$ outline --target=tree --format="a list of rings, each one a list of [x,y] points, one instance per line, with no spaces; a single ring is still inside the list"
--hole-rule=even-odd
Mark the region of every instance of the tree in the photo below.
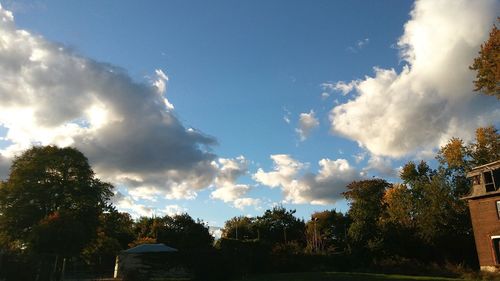
[[[165,244],[181,250],[203,250],[212,248],[214,238],[210,234],[207,226],[202,221],[198,220],[196,221],[186,213],[172,216],[165,216],[161,218],[152,218],[153,231],[156,232],[153,237],[156,238],[157,242]]]
[[[306,223],[306,229],[305,231],[307,243],[307,250],[311,252],[320,253],[327,253],[344,251],[346,247],[347,230],[349,227],[350,221],[347,215],[335,210],[326,210],[321,212],[316,212],[311,215],[311,220]]]
[[[477,70],[476,79],[474,82],[475,87],[475,91],[481,91],[485,94],[495,96],[500,100],[500,30],[494,25],[492,30],[491,30],[489,39],[481,45],[481,49],[479,52],[479,56],[475,58],[470,70]],[[500,18],[498,18],[499,22]]]
[[[102,271],[107,268],[111,268],[115,261],[116,254],[120,251],[128,248],[128,246],[135,238],[133,231],[133,221],[131,217],[128,213],[121,213],[113,209],[101,214],[99,218],[99,225],[97,231],[97,236],[83,251],[83,256],[86,262],[91,265],[96,269]]]
[[[286,244],[286,243],[294,241],[300,243],[304,243],[304,231],[305,225],[303,221],[294,216],[296,210],[288,210],[281,206],[276,206],[271,209],[266,210],[264,214],[256,219],[255,223],[258,231],[258,236],[261,241],[274,245],[282,243]]]
[[[258,235],[255,223],[255,218],[248,217],[244,216],[240,216],[238,217],[234,217],[227,221],[225,223],[224,227],[222,231],[222,238],[229,238],[241,240],[257,239]]]
[[[80,152],[73,148],[59,148],[55,146],[32,147],[15,158],[12,164],[8,180],[0,187],[0,232],[8,237],[9,241],[27,252],[42,254],[53,254],[56,258],[56,266],[59,256],[75,256],[95,237],[100,214],[109,207],[109,200],[112,195],[112,185],[101,181],[95,177],[86,157]]]
[[[415,225],[415,204],[414,195],[411,190],[404,184],[394,184],[388,189],[386,191],[383,198],[383,201],[386,207],[383,219],[384,224],[395,224],[407,229],[414,229]]]
[[[379,220],[384,210],[383,197],[386,189],[390,187],[389,183],[382,179],[373,179],[369,180],[355,181],[347,185],[347,191],[343,193],[345,197],[350,203],[350,207],[348,214],[352,221],[348,231],[348,235],[352,244],[354,251],[359,251],[362,253],[367,251],[372,252],[379,251],[381,239],[379,229]]]

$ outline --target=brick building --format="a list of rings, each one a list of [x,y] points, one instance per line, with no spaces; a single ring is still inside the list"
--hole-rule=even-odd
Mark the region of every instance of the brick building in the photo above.
[[[500,271],[500,160],[474,168],[466,176],[471,179],[472,184],[472,188],[469,196],[463,198],[468,201],[474,234],[476,247],[481,270],[486,271]]]

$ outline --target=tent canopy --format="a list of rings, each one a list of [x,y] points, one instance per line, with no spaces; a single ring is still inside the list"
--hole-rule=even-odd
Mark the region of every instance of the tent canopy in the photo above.
[[[177,252],[178,250],[174,248],[165,245],[165,244],[160,243],[158,244],[144,244],[131,248],[127,250],[123,251],[123,253],[146,253],[165,252]]]

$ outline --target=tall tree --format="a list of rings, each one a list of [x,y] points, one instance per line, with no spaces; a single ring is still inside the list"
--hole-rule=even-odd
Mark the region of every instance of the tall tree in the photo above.
[[[258,235],[261,241],[273,244],[286,243],[294,241],[300,243],[304,243],[305,238],[304,235],[304,231],[305,223],[294,216],[296,210],[288,210],[281,206],[276,206],[271,209],[266,210],[262,216],[257,217],[255,222],[259,234]]]
[[[159,220],[158,232],[156,238],[158,243],[164,243],[180,250],[200,250],[212,248],[214,239],[211,235],[207,226],[202,221],[198,220],[196,221],[186,213],[172,216],[165,216]]]
[[[8,179],[0,188],[0,231],[14,245],[25,251],[35,253],[52,254],[56,256],[56,269],[58,265],[58,257],[78,255],[83,248],[95,237],[97,228],[99,224],[99,215],[109,207],[109,200],[112,195],[112,184],[104,183],[95,177],[86,157],[80,152],[73,148],[59,148],[55,146],[34,147],[26,151],[14,159]]]
[[[474,83],[476,91],[480,91],[488,95],[496,96],[500,100],[500,30],[494,25],[489,38],[486,42],[482,44],[479,52],[479,56],[475,58],[470,70],[477,70],[476,79]],[[497,21],[500,21],[499,17]]]
[[[307,250],[316,253],[328,253],[344,251],[346,247],[347,233],[350,222],[349,217],[341,212],[337,212],[336,210],[326,210],[321,212],[316,212],[311,215],[311,220],[306,223],[306,230]]]
[[[229,238],[241,240],[256,239],[258,238],[258,234],[255,223],[255,218],[243,216],[237,216],[239,217],[234,217],[227,221],[225,223],[224,227],[222,231],[222,238]]]
[[[101,214],[99,218],[99,226],[97,230],[97,236],[83,251],[83,256],[86,262],[91,265],[96,269],[102,271],[107,268],[111,268],[115,261],[116,254],[120,251],[128,248],[128,246],[135,238],[133,231],[133,221],[131,217],[128,213],[121,213],[113,209]]]
[[[33,147],[14,159],[8,179],[0,190],[0,219],[1,231],[7,234],[12,240],[18,240],[25,248],[42,252],[55,252],[59,254],[72,255],[76,254],[94,237],[99,221],[99,216],[108,205],[112,187],[110,184],[102,182],[95,177],[86,157],[80,152],[73,148],[60,148],[53,146]],[[48,244],[46,234],[51,232],[57,233]]]
[[[353,247],[352,250],[361,252],[368,251],[374,252],[379,250],[381,239],[379,229],[379,220],[385,208],[383,201],[383,197],[386,189],[390,187],[389,183],[382,179],[370,179],[372,180],[354,181],[347,186],[347,190],[344,194],[345,198],[349,201],[350,207],[348,214],[352,221],[348,231],[348,234]]]

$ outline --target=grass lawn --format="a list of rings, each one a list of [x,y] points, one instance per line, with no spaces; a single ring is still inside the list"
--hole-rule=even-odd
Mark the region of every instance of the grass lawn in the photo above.
[[[384,280],[395,281],[408,281],[417,280],[422,281],[426,280],[437,281],[443,281],[464,280],[462,279],[457,279],[438,277],[411,276],[399,275],[376,274],[364,273],[352,273],[330,272],[312,272],[310,273],[296,273],[278,274],[254,276],[236,280],[234,281],[372,281]]]

